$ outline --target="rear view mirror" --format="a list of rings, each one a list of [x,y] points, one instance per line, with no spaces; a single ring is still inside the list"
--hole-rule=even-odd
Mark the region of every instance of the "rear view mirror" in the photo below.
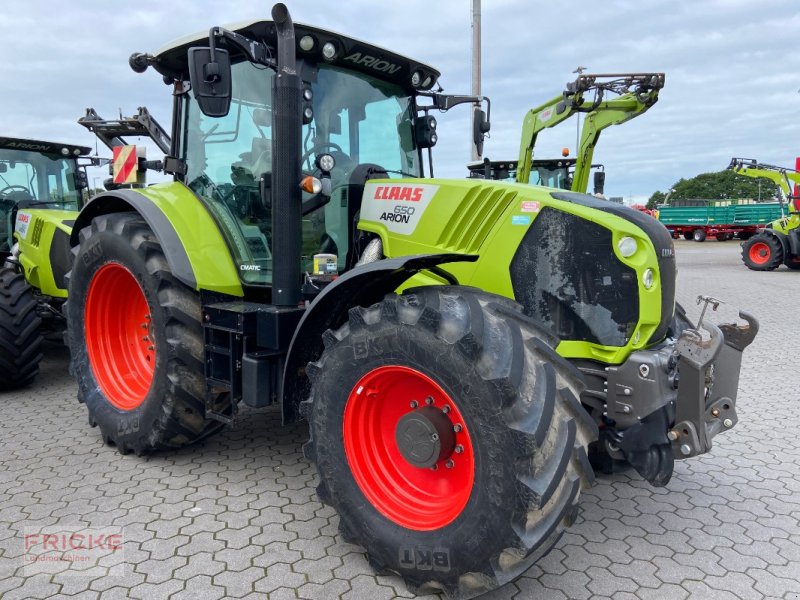
[[[601,195],[604,193],[605,173],[604,171],[596,171],[594,174],[594,195]]]
[[[486,117],[486,113],[480,109],[476,109],[473,113],[473,140],[478,156],[483,155],[483,146],[486,133],[488,133],[490,129],[490,124]]]
[[[208,47],[195,47],[188,50],[188,58],[191,84],[193,93],[203,114],[210,117],[223,117],[228,114],[231,101],[231,70],[230,59],[228,51],[223,49],[212,49]]]

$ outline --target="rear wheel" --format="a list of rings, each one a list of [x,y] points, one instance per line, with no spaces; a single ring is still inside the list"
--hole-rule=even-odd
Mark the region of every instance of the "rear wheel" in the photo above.
[[[731,234],[727,233],[720,233],[715,236],[717,241],[722,242],[726,241],[730,239],[731,239]]]
[[[223,424],[205,418],[205,396],[204,357],[199,295],[173,277],[159,242],[145,221],[134,212],[97,216],[80,234],[80,243],[69,279],[69,299],[65,308],[73,370],[79,385],[78,398],[87,405],[90,425],[99,426],[105,441],[116,444],[121,454],[133,450],[138,454],[162,448],[175,448],[194,442],[219,430]],[[221,396],[217,398],[220,411],[228,398]]]
[[[30,384],[39,372],[39,363],[42,357],[41,348],[42,343],[41,320],[37,313],[37,301],[32,290],[22,274],[8,268],[1,268],[0,273],[0,390],[11,390]]]
[[[689,231],[684,231],[682,235],[685,240],[690,241],[693,239],[693,232]]]
[[[693,231],[692,238],[695,242],[704,242],[707,236],[705,230],[701,229],[697,229]]]
[[[783,261],[783,249],[779,240],[774,236],[767,234],[759,234],[754,236],[742,244],[742,260],[747,267],[752,270],[762,271],[773,270],[779,266]]]
[[[514,302],[470,288],[449,286],[420,288],[399,296],[391,295],[370,308],[351,308],[348,324],[324,335],[325,349],[319,361],[308,365],[307,372],[313,385],[310,399],[301,406],[310,423],[311,437],[305,451],[319,471],[318,497],[339,512],[342,537],[365,547],[370,563],[380,572],[399,573],[413,592],[445,591],[450,596],[470,598],[514,579],[548,551],[575,517],[580,489],[594,479],[585,449],[597,436],[597,426],[577,400],[583,385],[580,373],[551,350],[554,340],[526,319]]]

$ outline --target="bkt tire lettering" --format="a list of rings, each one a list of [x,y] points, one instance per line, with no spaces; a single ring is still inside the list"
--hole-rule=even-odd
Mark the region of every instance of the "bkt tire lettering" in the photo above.
[[[413,568],[419,570],[432,570],[446,572],[450,570],[449,550],[440,548],[438,549],[420,547],[416,548],[400,548],[399,553],[399,563],[401,567],[408,568]]]

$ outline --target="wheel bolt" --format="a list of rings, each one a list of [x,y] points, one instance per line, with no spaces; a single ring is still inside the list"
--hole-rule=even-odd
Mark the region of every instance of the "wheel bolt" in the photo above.
[[[425,404],[430,406],[431,405],[434,403],[434,399],[430,396],[428,396],[425,400]]]
[[[433,441],[437,441],[439,440],[439,436],[438,433],[435,433],[431,434],[431,440]]]
[[[445,464],[446,468],[450,469],[454,467],[455,464],[453,460],[449,459],[448,459]]]
[[[454,427],[454,432],[458,433],[462,431],[462,425],[460,424],[455,424]]]
[[[144,336],[142,339],[142,341],[146,342],[149,341],[149,337],[148,336]]]
[[[415,400],[414,400],[410,402],[410,406],[412,409],[416,409],[418,406],[418,402]]]
[[[459,444],[455,446],[454,451],[458,454],[462,453],[464,450],[463,446],[460,444]]]
[[[435,464],[431,467],[429,468],[433,471],[439,470],[438,469],[438,464]]]
[[[450,408],[448,405],[444,405],[442,409],[442,412],[446,414],[450,412],[451,409]]]

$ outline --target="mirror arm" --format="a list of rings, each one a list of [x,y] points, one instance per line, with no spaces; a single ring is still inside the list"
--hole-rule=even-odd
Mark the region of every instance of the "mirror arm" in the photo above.
[[[216,39],[225,40],[244,53],[249,61],[255,63],[274,67],[276,64],[274,59],[270,58],[268,50],[265,44],[251,40],[244,36],[218,26],[210,29],[209,34],[209,44],[211,57],[211,61],[215,62]]]

